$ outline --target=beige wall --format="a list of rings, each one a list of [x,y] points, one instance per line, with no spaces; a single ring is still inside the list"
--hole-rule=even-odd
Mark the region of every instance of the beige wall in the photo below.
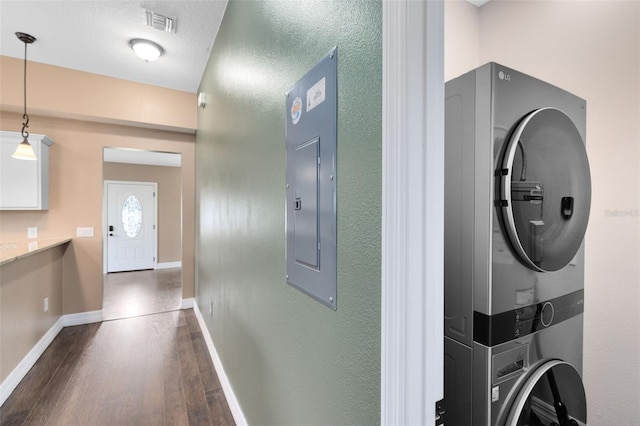
[[[640,311],[640,137],[640,2],[520,1],[516,2],[492,1],[478,9],[464,2],[447,1],[445,9],[447,80],[481,64],[494,61],[527,73],[556,85],[587,100],[587,146],[592,176],[592,201],[590,221],[586,237],[584,364],[584,378],[588,402],[589,425],[633,425],[640,416]],[[479,40],[477,48],[472,40]]]
[[[23,358],[62,315],[63,257],[68,244],[64,244],[32,255],[0,266],[0,383],[4,381]],[[43,302],[45,297],[49,298],[49,308],[47,312],[43,312]]]
[[[75,238],[64,257],[63,314],[102,310],[102,160],[104,147],[119,147],[181,153],[182,157],[181,177],[183,226],[182,237],[182,262],[183,298],[194,297],[194,154],[196,103],[196,95],[98,76],[92,74],[29,63],[29,80],[39,82],[30,87],[30,110],[39,111],[46,115],[31,114],[30,132],[48,135],[55,142],[50,151],[50,210],[41,212],[0,212],[0,231],[4,242],[16,237],[24,240],[28,226],[38,226],[40,237],[55,236],[75,236],[76,227],[92,227],[96,230],[94,238]],[[0,56],[0,130],[19,131],[21,127],[21,114],[12,112],[14,105],[21,105],[22,95],[11,88],[15,81],[21,81],[21,62]],[[78,96],[76,87],[82,87],[86,96]],[[126,113],[132,106],[138,107],[129,117]],[[167,120],[164,125],[158,119]]]
[[[191,133],[195,132],[197,121],[196,94],[157,87],[34,62],[28,62],[28,105],[30,114],[45,115],[89,121]],[[23,112],[23,60],[0,55],[0,111]]]
[[[445,80],[447,81],[475,68],[480,65],[480,24],[479,9],[475,6],[465,0],[446,0],[445,5],[445,49],[444,53],[445,57]]]
[[[181,243],[181,167],[168,167],[105,162],[103,166],[103,180],[133,181],[142,182],[154,182],[158,184],[158,263],[182,261]]]

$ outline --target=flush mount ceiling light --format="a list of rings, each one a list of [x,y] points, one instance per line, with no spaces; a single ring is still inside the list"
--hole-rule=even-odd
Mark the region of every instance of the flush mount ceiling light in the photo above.
[[[158,44],[154,42],[148,40],[142,39],[132,39],[129,43],[130,46],[139,57],[147,62],[151,62],[155,61],[164,54],[163,48]]]
[[[27,45],[36,41],[36,38],[28,34],[20,32],[15,32],[17,38],[25,44],[24,75],[24,109],[23,120],[24,120],[21,133],[23,140],[16,149],[12,157],[16,159],[27,160],[38,160],[33,149],[28,140],[29,134],[27,130],[29,122],[29,117],[27,113],[27,97],[26,93],[27,71]]]

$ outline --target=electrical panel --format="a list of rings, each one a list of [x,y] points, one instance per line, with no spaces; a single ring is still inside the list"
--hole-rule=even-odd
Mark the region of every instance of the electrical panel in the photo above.
[[[301,78],[286,95],[286,278],[288,283],[335,310],[337,306],[336,269],[336,192],[337,178],[336,174],[337,120],[337,47],[334,47],[324,58]]]

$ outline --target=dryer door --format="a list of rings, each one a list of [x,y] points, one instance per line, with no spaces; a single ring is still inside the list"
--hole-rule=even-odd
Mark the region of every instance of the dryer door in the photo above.
[[[541,108],[527,115],[519,124],[510,138],[503,158],[500,181],[500,202],[504,224],[512,246],[525,265],[534,270],[543,272],[560,270],[572,260],[581,246],[587,226],[591,197],[590,172],[584,142],[573,122],[566,114],[556,108]]]
[[[546,425],[573,426],[586,425],[586,397],[582,381],[580,376],[573,366],[563,361],[557,360],[551,360],[542,364],[530,374],[518,392],[507,416],[506,426],[537,426]]]

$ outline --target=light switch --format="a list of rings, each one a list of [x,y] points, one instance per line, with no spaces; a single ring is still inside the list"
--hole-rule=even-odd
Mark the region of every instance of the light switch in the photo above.
[[[77,237],[94,237],[94,228],[92,227],[77,227],[76,234]]]

